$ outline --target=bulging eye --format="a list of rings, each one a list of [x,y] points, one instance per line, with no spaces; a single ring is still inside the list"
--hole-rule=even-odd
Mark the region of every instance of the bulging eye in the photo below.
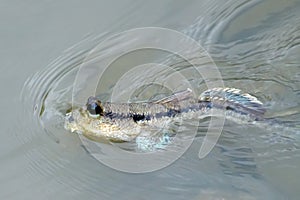
[[[96,116],[103,116],[103,109],[100,101],[98,100],[94,97],[89,97],[86,105],[87,107],[87,109],[90,115],[98,117]]]

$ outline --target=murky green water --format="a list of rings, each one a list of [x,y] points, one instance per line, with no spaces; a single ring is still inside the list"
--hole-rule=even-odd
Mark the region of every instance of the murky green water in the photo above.
[[[148,1],[96,2],[64,1],[60,2],[40,1],[3,1],[0,6],[1,80],[2,97],[0,106],[2,113],[0,159],[1,199],[174,199],[297,199],[300,195],[298,188],[300,177],[298,170],[300,163],[300,137],[299,133],[300,99],[300,70],[299,53],[300,25],[300,1],[220,1]],[[155,26],[169,28],[181,31],[199,42],[208,52],[218,67],[226,86],[239,88],[258,97],[266,105],[267,115],[282,121],[281,127],[264,127],[227,121],[217,145],[207,157],[201,160],[197,157],[207,123],[202,123],[198,130],[198,135],[189,150],[173,164],[161,170],[143,174],[132,174],[119,172],[103,165],[93,158],[84,148],[78,135],[69,133],[63,128],[65,111],[70,107],[74,80],[77,70],[90,50],[110,35],[129,29],[144,26]],[[164,52],[146,50],[130,54],[119,59],[106,71],[97,88],[100,97],[108,99],[117,81],[135,65],[163,60],[169,55]],[[170,92],[163,85],[142,86],[132,97],[134,101]],[[191,74],[186,80],[201,92],[206,87],[205,81],[186,70],[188,66],[178,65],[177,70],[186,75]],[[108,46],[104,52],[114,51],[124,44],[119,42]],[[187,83],[174,83],[174,87],[183,90]],[[128,92],[140,83],[137,77],[135,84],[128,86]],[[172,73],[164,70],[164,77]]]

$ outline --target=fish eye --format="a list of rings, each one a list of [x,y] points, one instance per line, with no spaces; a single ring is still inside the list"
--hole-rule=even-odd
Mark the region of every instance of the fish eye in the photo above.
[[[87,110],[91,116],[95,117],[102,116],[103,116],[103,108],[101,104],[101,101],[100,101],[94,97],[89,97],[89,98],[86,105],[87,109]]]

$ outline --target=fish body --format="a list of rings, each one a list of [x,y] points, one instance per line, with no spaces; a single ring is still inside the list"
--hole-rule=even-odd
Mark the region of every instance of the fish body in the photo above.
[[[95,97],[89,97],[86,105],[80,108],[74,109],[69,113],[67,113],[65,127],[69,130],[81,133],[90,138],[97,139],[107,139],[111,141],[125,142],[133,140],[142,133],[153,130],[162,130],[168,126],[172,120],[182,117],[190,116],[191,118],[200,117],[212,109],[220,109],[241,115],[248,116],[254,120],[263,120],[263,116],[265,111],[260,101],[255,97],[249,94],[240,92],[240,90],[232,88],[215,88],[204,91],[199,97],[194,97],[192,90],[189,89],[172,94],[172,95],[156,101],[136,103],[120,103],[102,102]]]

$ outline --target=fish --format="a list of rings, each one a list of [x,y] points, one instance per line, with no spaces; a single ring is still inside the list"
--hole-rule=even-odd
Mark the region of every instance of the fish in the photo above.
[[[229,113],[237,118],[244,116],[254,121],[259,121],[264,120],[264,115],[267,110],[263,107],[263,103],[254,96],[235,88],[214,88],[206,90],[196,97],[191,89],[187,88],[186,90],[176,92],[169,96],[153,101],[123,103],[103,102],[96,97],[92,96],[87,99],[87,103],[81,107],[72,109],[71,111],[66,113],[65,122],[64,127],[72,132],[76,132],[94,140],[106,140],[114,142],[127,142],[134,141],[140,135],[145,134],[151,134],[151,130],[161,130],[168,129],[169,125],[175,120],[179,118],[185,118],[189,119],[196,118],[200,118],[208,113],[213,109],[221,110]]]

